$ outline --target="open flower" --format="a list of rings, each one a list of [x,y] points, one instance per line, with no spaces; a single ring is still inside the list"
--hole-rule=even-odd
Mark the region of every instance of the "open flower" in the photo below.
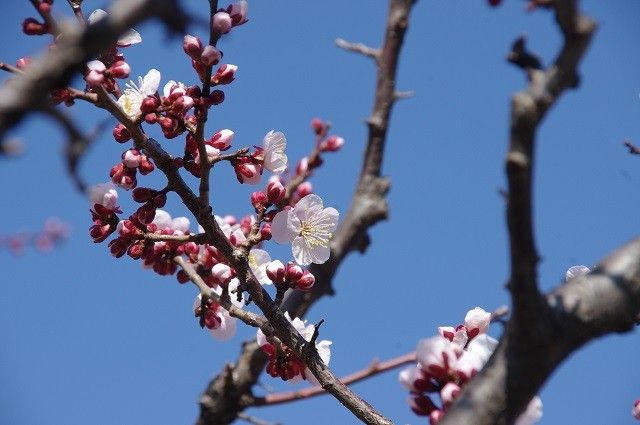
[[[205,324],[212,336],[219,340],[227,340],[231,338],[235,335],[237,327],[237,319],[231,316],[227,310],[214,301],[207,313],[209,316],[207,321],[205,318]],[[229,283],[228,288],[231,294],[237,289],[239,283],[238,279],[232,279]],[[242,308],[244,305],[244,300],[238,300],[234,293],[230,298],[232,303],[237,307]],[[199,294],[194,301],[193,307],[194,313],[201,305],[201,294]],[[218,295],[222,295],[222,289],[219,285],[212,289]]]
[[[141,106],[143,101],[147,96],[151,96],[155,94],[159,85],[161,76],[159,71],[155,69],[151,69],[144,78],[138,76],[138,85],[132,81],[126,84],[126,88],[123,95],[118,100],[119,105],[130,119],[135,121],[141,116]]]
[[[266,270],[267,266],[271,263],[271,258],[268,252],[261,249],[253,248],[255,249],[251,249],[248,255],[248,262],[252,272],[255,276],[259,283],[264,284],[270,284],[272,283],[267,274]]]
[[[321,264],[327,261],[330,255],[329,242],[337,226],[339,214],[335,208],[323,208],[323,200],[315,194],[310,194],[300,200],[293,209],[280,211],[273,219],[271,230],[274,240],[279,243],[292,243],[292,252],[297,263],[301,265],[308,265],[312,263]]]
[[[266,134],[263,140],[264,160],[264,168],[274,173],[279,174],[283,172],[287,167],[287,163],[288,159],[287,156],[284,152],[287,144],[286,138],[282,132],[274,132],[273,130]]]
[[[131,29],[126,32],[118,39],[117,44],[118,47],[127,47],[134,44],[140,43],[142,40],[140,35],[135,29]],[[103,19],[108,15],[107,12],[101,9],[95,9],[89,16],[87,20],[90,25],[95,23]]]
[[[95,204],[99,204],[106,208],[110,210],[114,210],[118,208],[118,195],[115,186],[112,182],[108,182],[104,184],[99,184],[91,187],[88,191],[88,195],[90,200],[91,208],[93,208]]]

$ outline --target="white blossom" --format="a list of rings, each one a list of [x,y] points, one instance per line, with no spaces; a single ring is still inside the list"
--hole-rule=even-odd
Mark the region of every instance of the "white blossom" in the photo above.
[[[301,265],[308,265],[312,263],[321,264],[327,261],[330,255],[329,242],[337,226],[339,214],[335,208],[324,208],[322,199],[313,193],[302,198],[293,209],[280,211],[273,219],[271,231],[274,240],[279,243],[292,243],[292,253],[297,263]]]
[[[287,140],[282,132],[274,132],[273,130],[266,134],[263,140],[264,158],[264,168],[274,173],[279,174],[283,172],[287,167],[288,158],[284,151],[285,151]]]
[[[248,255],[248,262],[250,267],[252,271],[259,283],[264,284],[270,284],[272,283],[266,273],[266,268],[272,260],[270,256],[265,250],[255,248],[251,249]]]
[[[99,204],[103,206],[108,209],[113,210],[117,207],[118,199],[118,195],[115,186],[112,182],[105,183],[96,185],[89,188],[88,193],[89,198],[92,209],[95,204]]]
[[[123,95],[118,100],[119,105],[128,117],[132,120],[137,120],[141,114],[140,108],[145,97],[150,96],[156,93],[159,85],[161,76],[159,71],[155,69],[151,69],[145,76],[144,78],[138,76],[138,83],[131,81],[126,84],[126,88]]]
[[[175,232],[179,232],[183,234],[189,230],[190,222],[187,217],[180,217],[172,218],[170,214],[164,210],[157,208],[155,216],[152,223],[155,224],[160,231],[167,229],[171,229]]]

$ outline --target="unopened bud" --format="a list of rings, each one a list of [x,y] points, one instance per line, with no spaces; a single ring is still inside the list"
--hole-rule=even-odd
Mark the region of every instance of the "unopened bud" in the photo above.
[[[230,146],[233,140],[234,136],[234,131],[227,129],[223,129],[218,131],[213,135],[209,141],[210,144],[214,147],[221,150],[227,150]]]
[[[228,33],[231,29],[233,24],[231,17],[226,11],[221,11],[214,14],[212,22],[212,26],[214,31],[219,34],[224,34]]]
[[[237,65],[228,64],[224,64],[219,67],[215,74],[211,78],[211,83],[216,84],[223,85],[231,83],[235,79],[235,75],[238,69]]]
[[[282,183],[278,180],[276,181],[270,181],[267,187],[267,194],[269,203],[276,204],[282,200],[286,194],[286,190]]]
[[[267,196],[264,192],[260,191],[257,191],[252,193],[251,198],[251,202],[254,207],[257,211],[261,211],[265,209],[265,206],[267,202]]]
[[[266,273],[270,280],[275,284],[284,282],[286,270],[284,264],[278,260],[274,260],[269,263],[266,267]]]
[[[321,142],[320,147],[321,152],[334,152],[339,150],[344,144],[344,138],[337,136],[333,135],[328,137],[328,138]]]
[[[206,65],[209,66],[215,65],[219,62],[222,57],[221,53],[216,47],[211,45],[207,45],[202,51],[200,58],[201,62]]]
[[[119,123],[114,127],[113,131],[113,135],[115,140],[119,143],[124,143],[131,139],[131,135],[127,128],[121,123]]]
[[[293,286],[297,289],[303,290],[307,290],[314,286],[315,280],[315,278],[313,274],[307,270],[305,270],[302,275],[299,279],[295,281]]]
[[[196,60],[200,55],[202,51],[202,44],[199,38],[191,35],[185,35],[183,39],[183,49],[187,55]]]

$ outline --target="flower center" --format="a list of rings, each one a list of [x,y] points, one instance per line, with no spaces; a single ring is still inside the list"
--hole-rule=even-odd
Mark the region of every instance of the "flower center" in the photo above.
[[[330,225],[321,223],[317,223],[312,220],[307,222],[302,221],[300,234],[304,239],[307,246],[312,247],[316,246],[329,247],[329,241],[332,235],[331,231],[329,229]]]

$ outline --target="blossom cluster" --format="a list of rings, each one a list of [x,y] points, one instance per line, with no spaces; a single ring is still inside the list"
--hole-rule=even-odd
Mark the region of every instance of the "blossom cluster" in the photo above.
[[[142,43],[142,35],[132,28],[85,64],[83,88],[63,87],[50,92],[52,102],[72,106],[79,98],[107,110],[118,120],[112,131],[114,140],[125,147],[108,171],[109,181],[92,187],[87,191],[92,222],[88,232],[94,243],[106,242],[110,252],[115,258],[127,257],[141,262],[142,266],[160,275],[174,275],[180,284],[192,280],[204,282],[211,290],[207,293],[200,284],[201,293],[194,302],[193,311],[202,326],[218,339],[232,338],[238,321],[222,304],[232,311],[248,307],[243,292],[247,282],[241,282],[237,269],[239,261],[245,261],[253,274],[248,279],[275,289],[275,299],[278,306],[288,290],[309,290],[315,283],[315,276],[306,268],[313,263],[320,264],[329,259],[331,238],[337,227],[339,215],[336,209],[325,206],[308,179],[323,162],[322,154],[339,151],[344,143],[344,138],[328,133],[331,125],[319,119],[312,120],[311,128],[316,140],[311,153],[290,170],[286,137],[282,131],[268,131],[260,144],[232,148],[239,138],[235,131],[221,126],[214,131],[205,129],[210,109],[224,103],[224,90],[238,78],[238,66],[226,61],[217,43],[236,28],[248,22],[247,0],[238,0],[213,12],[208,44],[196,35],[184,34],[182,49],[193,70],[192,78],[170,79],[153,67],[134,81],[129,81],[133,69],[124,53],[126,48]],[[267,184],[250,195],[250,213],[238,218],[231,216],[210,216],[227,240],[222,249],[211,241],[219,240],[186,217],[173,217],[166,209],[168,196],[178,192],[184,202],[184,191],[177,190],[171,178],[165,187],[152,187],[142,184],[143,177],[156,172],[155,155],[148,143],[163,143],[148,138],[149,128],[154,126],[161,131],[165,139],[174,139],[171,151],[179,151],[161,170],[172,167],[171,175],[189,174],[203,181],[217,162],[231,166],[239,184],[260,185],[264,174],[270,173]],[[269,373],[287,380],[311,377],[294,351],[272,337],[261,346],[270,354]],[[52,49],[60,39],[56,22],[52,14],[53,0],[35,0],[34,4],[43,21],[28,17],[23,23],[23,32],[28,35],[50,35]],[[264,247],[271,239],[278,243],[291,245],[291,259],[272,259]],[[98,9],[85,16],[81,9],[75,16],[87,26],[100,26],[109,18],[108,12]],[[290,322],[309,342],[313,331],[296,317]],[[135,205],[130,211],[121,202],[119,190],[128,191]],[[322,341],[316,345],[323,360],[329,362],[329,341]],[[29,67],[32,60],[25,56],[15,63],[19,70]],[[229,246],[244,257],[227,258]],[[199,202],[209,205],[203,199],[206,192],[201,190]],[[202,215],[192,207],[191,212],[203,221]]]
[[[428,416],[431,425],[438,423],[463,388],[482,368],[497,346],[497,341],[486,334],[492,315],[478,306],[466,314],[464,323],[455,327],[449,326],[438,328],[438,335],[419,341],[416,351],[417,365],[410,366],[399,373],[399,382],[411,392],[408,401],[411,408],[417,415]],[[526,410],[516,421],[516,425],[527,425],[535,423],[542,415],[542,403],[536,395],[531,401]],[[437,394],[440,399],[440,406],[434,401],[433,394]]]

